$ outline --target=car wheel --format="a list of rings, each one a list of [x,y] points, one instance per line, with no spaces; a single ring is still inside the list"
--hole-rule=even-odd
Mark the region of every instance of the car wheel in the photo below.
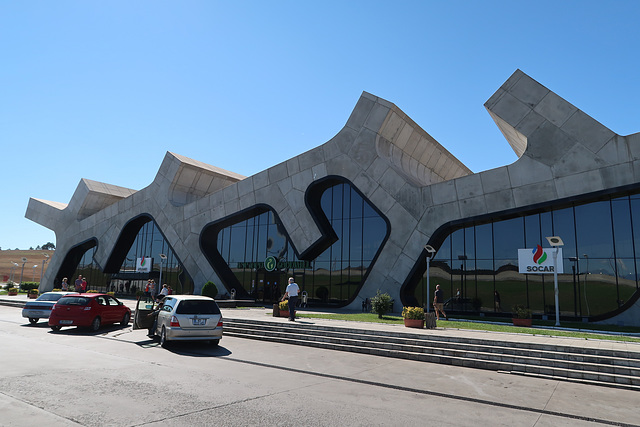
[[[166,330],[164,326],[163,325],[161,332],[160,339],[160,343],[163,348],[167,348],[169,344],[169,343],[166,336]]]
[[[121,326],[126,326],[129,324],[130,318],[130,313],[126,312],[121,322],[120,323]]]
[[[29,322],[33,325],[37,324],[39,320],[39,318],[28,318]]]
[[[61,329],[61,326],[57,325],[53,325],[55,326],[51,326],[51,328],[52,330],[57,332],[58,331]]]
[[[210,342],[213,347],[218,347],[219,345],[220,340],[218,339],[214,339],[216,340],[211,340]]]
[[[90,330],[95,332],[96,331],[100,328],[101,324],[101,320],[100,317],[95,317],[90,326]]]

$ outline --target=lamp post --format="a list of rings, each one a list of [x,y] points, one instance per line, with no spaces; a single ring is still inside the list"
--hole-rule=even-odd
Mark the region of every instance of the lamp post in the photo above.
[[[11,266],[10,278],[10,282],[13,283],[14,281],[14,269],[19,266],[18,264],[12,261],[11,260],[12,268]]]
[[[37,267],[37,263],[36,265],[33,265],[33,273],[32,282],[35,282],[35,271]]]
[[[578,307],[578,298],[579,292],[577,292],[576,283],[576,273],[579,281],[579,273],[578,264],[579,258],[577,257],[569,257],[569,260],[573,262],[574,264],[572,265],[573,281],[574,303],[574,316],[577,317]]]
[[[160,274],[158,287],[161,288],[162,288],[163,285],[162,280],[163,267],[163,263],[167,258],[168,257],[164,254],[159,254],[160,258],[161,258],[160,265]],[[160,290],[156,291],[159,292],[159,291]]]
[[[20,286],[22,283],[23,279],[24,267],[27,262],[28,261],[26,257],[24,257],[21,259],[22,263],[21,273],[20,280]]]
[[[552,251],[554,270],[553,272],[554,276],[554,283],[555,305],[555,311],[556,321],[555,326],[560,326],[559,315],[559,294],[557,274],[557,259],[560,246],[563,246],[563,242],[561,238],[557,236],[553,236],[549,237],[545,237],[553,248],[553,253]]]
[[[48,262],[49,256],[48,254],[42,254],[44,255],[44,259],[42,264],[40,280],[40,284],[42,281],[44,268],[46,263]]]
[[[462,261],[461,266],[461,282],[460,286],[461,290],[461,298],[466,298],[466,286],[464,278],[466,261],[468,258],[467,256],[463,254],[464,255],[458,255],[458,260]]]
[[[429,305],[430,297],[430,261],[431,259],[434,255],[436,251],[433,247],[427,244],[427,245],[423,246],[427,253],[426,259],[427,263],[427,294],[426,298],[427,304],[426,302],[427,313],[429,313],[429,309],[430,303]]]

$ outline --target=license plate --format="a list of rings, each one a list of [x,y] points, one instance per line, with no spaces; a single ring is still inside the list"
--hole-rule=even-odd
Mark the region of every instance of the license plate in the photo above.
[[[73,321],[71,320],[60,320],[59,323],[62,324],[66,325],[73,324]]]
[[[192,324],[195,325],[206,325],[206,319],[192,319]]]

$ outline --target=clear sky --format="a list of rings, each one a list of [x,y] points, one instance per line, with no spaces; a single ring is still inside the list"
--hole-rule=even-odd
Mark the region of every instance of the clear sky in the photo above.
[[[29,197],[68,203],[82,177],[138,190],[151,184],[167,150],[249,176],[326,142],[342,128],[363,90],[394,103],[476,173],[512,163],[517,158],[482,105],[518,68],[622,136],[640,131],[640,1],[426,1],[177,1],[0,1],[0,158],[2,162],[0,193],[0,248],[25,249],[56,240],[53,232],[24,218]]]

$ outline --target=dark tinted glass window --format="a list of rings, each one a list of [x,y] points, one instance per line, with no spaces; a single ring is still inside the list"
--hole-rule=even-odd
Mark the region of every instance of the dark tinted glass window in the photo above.
[[[176,309],[176,314],[220,314],[220,310],[214,300],[184,300],[179,303]]]
[[[37,301],[58,301],[63,295],[60,294],[46,293],[37,298]]]
[[[517,259],[517,248],[524,248],[523,217],[496,222],[494,224],[494,231],[493,235],[494,247],[494,257],[500,259]]]
[[[90,300],[89,298],[81,297],[63,297],[56,303],[59,305],[72,305],[85,306],[85,305],[89,304]]]
[[[613,244],[612,227],[610,205],[609,201],[597,202],[589,204],[575,207],[576,216],[577,242],[581,252],[585,253],[592,258],[606,258],[613,257]],[[565,251],[569,253],[568,247],[574,246],[563,237],[566,249]],[[570,252],[574,256],[575,250]]]

